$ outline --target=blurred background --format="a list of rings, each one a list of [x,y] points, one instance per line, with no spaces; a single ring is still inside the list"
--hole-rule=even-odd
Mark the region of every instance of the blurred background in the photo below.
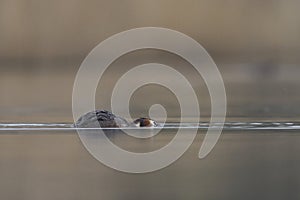
[[[85,0],[0,0],[0,123],[5,122],[72,122],[72,89],[76,74],[83,60],[94,47],[110,36],[129,29],[148,26],[163,27],[179,31],[193,38],[203,45],[216,63],[224,80],[227,96],[227,121],[299,121],[300,111],[300,11],[300,0],[183,0],[113,0],[107,1]],[[172,165],[156,172],[144,174],[125,174],[104,166],[89,154],[74,131],[0,131],[0,199],[126,199],[300,199],[300,191],[299,157],[300,145],[299,130],[261,130],[249,131],[224,130],[215,148],[205,159],[198,159],[198,153],[205,134],[197,134],[196,139],[186,153]],[[115,83],[122,74],[134,66],[151,62],[163,63],[173,67],[187,77],[197,93],[203,122],[210,117],[210,98],[203,80],[187,62],[170,53],[150,49],[128,53],[116,60],[105,73],[103,79],[99,82],[96,96],[97,108],[110,109],[110,95]],[[173,94],[165,88],[154,85],[146,85],[135,92],[130,103],[131,114],[136,117],[145,115],[152,104],[160,103],[167,108],[168,119],[176,121],[180,115],[178,102]],[[156,149],[168,144],[176,133],[176,130],[162,130],[161,134],[146,140],[131,139],[122,133],[110,139],[122,148],[139,152]],[[205,133],[204,129],[197,133]]]
[[[253,118],[266,120],[290,118],[297,119],[300,113],[298,103],[300,99],[299,83],[300,43],[300,15],[298,11],[300,1],[290,0],[284,1],[270,0],[266,1],[252,0],[236,0],[217,1],[203,0],[199,1],[193,0],[182,1],[166,0],[142,1],[134,0],[114,1],[81,1],[77,0],[53,1],[46,1],[30,0],[26,1],[10,0],[0,0],[0,121],[5,122],[19,121],[30,122],[34,121],[53,122],[72,122],[72,113],[71,108],[73,83],[78,69],[85,56],[99,43],[114,34],[133,28],[148,26],[164,27],[176,30],[188,35],[202,44],[215,61],[224,79],[228,101],[228,117],[235,118]],[[156,61],[176,66],[194,81],[194,86],[199,89],[199,97],[202,103],[201,110],[203,116],[209,116],[210,107],[209,98],[204,84],[200,77],[194,77],[190,66],[171,55],[157,51],[144,51],[131,54],[115,63],[108,77],[117,77],[120,67]],[[109,101],[104,90],[114,83],[100,83],[98,107],[109,109]],[[133,109],[143,108],[136,103]],[[175,118],[178,113],[174,112],[169,115]],[[141,98],[146,94],[140,94]]]

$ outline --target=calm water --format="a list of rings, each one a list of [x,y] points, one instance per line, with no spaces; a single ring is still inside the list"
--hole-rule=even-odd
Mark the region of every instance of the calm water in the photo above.
[[[67,125],[24,125],[3,126],[0,130],[0,199],[7,199],[300,199],[300,176],[299,172],[300,162],[300,135],[297,127],[291,130],[291,124],[285,123],[287,127],[280,130],[269,130],[275,126],[266,126],[266,130],[253,130],[240,127],[235,130],[229,129],[228,124],[212,152],[202,160],[198,159],[198,152],[204,136],[205,130],[204,126],[199,131],[192,145],[182,157],[170,166],[155,172],[144,174],[128,174],[116,171],[105,166],[92,157],[83,146],[75,130],[69,130]],[[115,134],[110,138],[112,142],[125,149],[136,152],[143,152],[152,151],[165,145],[177,134],[175,129],[165,129],[151,139],[134,139],[123,134]],[[68,130],[50,130],[54,127]],[[185,129],[187,135],[190,129]],[[262,125],[254,124],[257,128]],[[7,130],[8,127],[16,129]],[[24,130],[18,130],[21,126]]]
[[[188,151],[178,160],[170,166],[156,172],[144,174],[126,174],[106,167],[91,156],[83,146],[75,130],[70,129],[72,118],[72,88],[76,72],[75,68],[41,68],[21,70],[1,69],[0,78],[0,199],[20,199],[24,200],[55,199],[71,200],[92,199],[227,199],[300,199],[300,136],[299,121],[300,111],[299,102],[300,98],[299,79],[300,68],[296,66],[285,67],[220,65],[220,70],[223,76],[227,94],[227,119],[224,130],[217,144],[209,155],[202,160],[198,159],[198,152],[204,137],[207,123],[200,123],[198,134]],[[146,91],[157,94],[146,98],[143,90],[136,91],[135,99],[130,106],[133,115],[137,117],[146,112],[152,103],[160,103],[166,107],[170,121],[176,121],[178,103],[171,94],[160,88],[149,87]],[[169,128],[163,130],[152,139],[134,139],[121,134],[116,134],[110,139],[120,147],[137,152],[153,151],[167,144],[175,135],[177,129]],[[97,108],[110,109],[109,92],[112,88],[112,84],[122,72],[118,74],[112,69],[100,84],[97,94]],[[205,86],[193,72],[184,71],[191,79],[191,83],[199,94],[201,114],[205,122],[210,115],[210,101]],[[170,64],[178,64],[177,69],[183,64],[177,61]],[[189,134],[189,128],[184,130]]]

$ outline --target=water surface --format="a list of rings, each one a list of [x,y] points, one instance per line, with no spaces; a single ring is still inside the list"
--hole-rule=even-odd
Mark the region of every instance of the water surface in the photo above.
[[[75,130],[49,130],[21,131],[11,130],[1,131],[0,138],[0,199],[7,199],[151,199],[300,199],[300,177],[299,173],[300,161],[300,136],[299,131],[291,130],[225,130],[211,153],[202,160],[198,159],[198,152],[206,129],[198,130],[198,135],[189,149],[181,158],[171,165],[161,170],[152,173],[142,174],[129,174],[116,171],[105,166],[92,157],[83,146]],[[116,134],[110,139],[119,146],[130,151],[143,152],[157,149],[168,143],[174,136],[176,131],[172,129],[163,130],[153,138],[149,139],[133,139],[123,134]]]

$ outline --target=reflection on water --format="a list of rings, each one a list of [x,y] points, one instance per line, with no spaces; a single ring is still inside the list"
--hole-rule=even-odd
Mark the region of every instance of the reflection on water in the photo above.
[[[287,121],[283,118],[288,118],[288,120],[297,121],[300,115],[300,109],[299,105],[300,97],[300,91],[298,88],[300,81],[299,77],[300,69],[297,65],[293,66],[277,66],[272,72],[266,71],[254,65],[236,64],[219,64],[219,68],[223,77],[227,95],[227,117],[234,118],[233,121],[238,121],[245,117],[252,118],[251,121],[256,121],[261,118],[264,121]],[[9,67],[1,69],[0,78],[0,91],[1,95],[0,102],[0,122],[38,122],[53,123],[72,122],[72,89],[77,69],[73,66],[55,66],[48,69],[40,68],[36,68],[26,71],[9,69]],[[167,108],[169,121],[177,121],[176,119],[180,114],[179,105],[175,96],[169,91],[163,88],[147,86],[146,90],[140,89],[133,95],[130,109],[134,117],[140,117],[146,115],[150,106],[158,102]],[[107,73],[99,84],[96,96],[97,109],[111,110],[110,96],[114,85],[120,75],[133,66],[141,64],[145,61],[142,53],[138,54],[140,61],[130,62],[135,57],[133,56],[122,62],[116,62]],[[187,76],[197,93],[199,101],[201,117],[210,118],[210,98],[204,82],[201,77],[192,71],[190,66],[166,56],[167,58],[161,58],[154,60],[145,60],[148,62],[157,62],[170,65]],[[266,73],[270,75],[264,78],[261,77],[261,73]]]
[[[223,130],[278,130],[300,130],[300,122],[275,122],[277,121],[269,122],[245,122],[239,121],[235,122],[215,123],[206,122],[194,123],[187,123],[183,122],[171,123],[158,123],[158,126],[154,127],[126,127],[118,128],[120,127],[113,128],[115,127],[91,128],[78,128],[74,127],[73,123],[0,123],[0,134],[6,134],[6,131],[64,131],[85,130],[96,130],[100,129],[105,130],[120,130],[135,131],[139,132],[144,131],[149,131],[153,130],[158,131],[162,129],[165,130],[172,130],[180,128],[181,129],[191,130],[196,129],[206,129],[210,127],[211,129],[218,128],[221,126],[223,127]]]
[[[244,0],[237,2],[208,1],[105,1],[33,1],[28,2],[23,1],[1,1],[0,25],[1,29],[0,48],[0,199],[44,200],[51,199],[75,200],[90,199],[217,199],[279,199],[300,199],[300,156],[300,136],[299,131],[300,101],[299,56],[300,42],[299,9],[300,1],[254,1]],[[199,128],[198,134],[194,142],[185,154],[177,161],[167,168],[148,174],[128,174],[119,172],[102,165],[88,153],[81,143],[76,131],[70,127],[72,121],[72,89],[77,70],[84,58],[93,47],[111,35],[135,27],[150,26],[169,27],[182,32],[203,44],[216,62],[224,80],[227,96],[227,121],[219,141],[209,156],[202,160],[198,160],[198,154],[210,116],[210,98],[204,82],[188,63],[174,55],[152,50],[136,51],[123,56],[112,63],[104,77],[99,83],[96,95],[97,108],[111,110],[110,96],[115,83],[125,72],[134,66],[147,63],[159,63],[171,66],[187,77],[197,94],[202,117],[199,124],[188,124],[185,130],[188,135],[189,129]],[[165,107],[168,112],[167,122],[177,122],[180,114],[179,104],[174,94],[164,88],[149,85],[136,91],[129,106],[133,116],[137,118],[147,115],[150,106],[159,103]],[[171,141],[175,134],[176,124],[170,124],[161,133],[150,139],[138,139],[114,132],[108,136],[112,142],[125,149],[137,152],[148,152],[159,148]],[[173,82],[172,77],[162,77],[169,80]],[[183,119],[190,123],[191,119]]]
[[[285,68],[279,66],[269,79],[258,77],[259,71],[248,67],[228,65],[220,68],[224,79],[228,101],[228,116],[223,133],[214,149],[205,159],[199,160],[198,153],[205,134],[198,134],[194,142],[185,154],[177,161],[168,167],[152,173],[135,175],[118,172],[101,164],[89,154],[81,143],[75,131],[70,128],[72,121],[72,88],[76,70],[72,69],[36,71],[32,73],[4,70],[0,74],[0,118],[1,122],[0,133],[0,199],[148,199],[300,199],[300,177],[299,173],[300,163],[299,105],[299,68],[295,67]],[[160,148],[172,140],[175,134],[174,124],[169,124],[170,126],[151,139],[137,139],[121,134],[111,135],[110,140],[122,148],[137,152],[147,152]],[[187,72],[199,94],[201,114],[201,123],[191,127],[200,128],[199,133],[204,133],[208,126],[210,107],[209,96],[205,91],[205,84],[198,84],[199,77]],[[179,122],[175,117],[178,110],[172,108],[177,105],[163,89],[157,89],[158,97],[164,100],[161,104],[169,106],[167,110],[171,116],[169,122]],[[102,99],[97,107],[107,109],[111,102],[104,98],[110,95],[101,89],[96,98]],[[143,114],[148,107],[143,104],[133,104],[132,113]],[[110,85],[116,71],[112,70],[102,86]],[[137,102],[145,100],[141,91],[136,94]],[[153,95],[146,104],[156,103]],[[267,69],[264,73],[271,74]]]
[[[49,131],[36,133],[16,134],[10,131],[0,135],[0,199],[7,199],[299,199],[300,176],[298,172],[300,164],[300,133],[293,131],[225,131],[214,149],[206,158],[199,160],[198,153],[204,134],[198,134],[194,142],[185,154],[173,164],[161,170],[152,173],[142,174],[127,174],[116,171],[105,166],[92,157],[84,148],[74,130],[69,132],[61,131]],[[115,134],[111,139],[114,143],[127,150],[139,152],[151,151],[167,144],[175,136],[176,130],[164,130],[152,139],[134,139],[123,134]],[[205,133],[205,129],[198,132]]]
[[[0,199],[151,199],[300,199],[300,177],[299,173],[300,163],[299,153],[300,149],[299,118],[300,114],[299,66],[278,66],[274,68],[262,68],[257,66],[224,64],[219,65],[226,87],[228,104],[226,121],[223,133],[210,155],[202,160],[198,159],[199,150],[207,128],[210,115],[210,100],[204,83],[199,75],[195,75],[183,61],[159,57],[158,61],[174,67],[188,77],[196,91],[200,102],[201,124],[188,124],[186,131],[190,128],[200,128],[193,144],[181,158],[170,166],[152,173],[135,175],[118,172],[103,165],[91,156],[81,143],[76,131],[70,128],[72,121],[72,89],[76,71],[75,67],[53,68],[29,68],[23,71],[15,70],[9,68],[1,69],[0,78],[0,124]],[[140,117],[145,114],[150,105],[159,101],[168,111],[168,127],[159,134],[149,139],[137,139],[121,134],[110,135],[111,141],[122,148],[136,152],[147,152],[160,148],[170,142],[175,134],[176,126],[170,122],[178,122],[178,102],[171,93],[162,88],[148,86],[147,90],[137,90],[130,108],[135,117]],[[140,53],[136,62],[134,55],[128,60],[116,62],[99,85],[99,89],[96,94],[97,108],[110,110],[110,92],[114,83],[122,73],[131,67],[145,62],[145,57]],[[128,61],[135,59],[135,63]]]

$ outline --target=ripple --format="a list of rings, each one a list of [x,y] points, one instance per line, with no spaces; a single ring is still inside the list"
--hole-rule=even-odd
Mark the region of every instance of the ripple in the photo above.
[[[78,129],[97,130],[101,129],[106,130],[119,130],[122,128],[74,128],[71,123],[0,123],[0,132],[9,131],[44,131],[73,131]],[[300,130],[300,122],[225,122],[222,130]],[[164,130],[173,129],[205,129],[212,128],[210,129],[218,128],[222,125],[219,123],[214,123],[210,124],[209,122],[202,122],[200,123],[166,123],[157,127],[123,127],[122,129],[142,130],[145,129],[147,130],[152,129],[160,129]]]

